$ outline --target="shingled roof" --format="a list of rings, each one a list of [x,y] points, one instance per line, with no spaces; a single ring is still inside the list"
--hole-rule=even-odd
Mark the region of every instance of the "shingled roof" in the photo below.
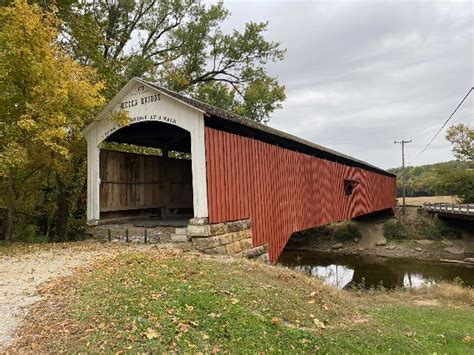
[[[386,175],[391,176],[395,175],[366,162],[322,146],[273,128],[236,114],[219,108],[168,89],[154,83],[149,82],[142,79],[137,78],[135,79],[162,92],[197,109],[205,112],[208,117],[207,125],[225,129],[230,132],[234,132],[238,129],[238,134],[243,134],[248,133],[248,135],[275,144],[288,147],[290,149],[300,151],[312,155],[351,166],[359,167]],[[255,133],[262,133],[257,137]]]

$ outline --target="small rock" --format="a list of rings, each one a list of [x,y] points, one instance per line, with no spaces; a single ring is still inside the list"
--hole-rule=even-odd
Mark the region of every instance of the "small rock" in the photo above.
[[[187,242],[189,240],[187,235],[185,234],[171,234],[171,242]]]
[[[388,247],[387,245],[385,249],[388,250],[392,250],[396,249],[396,246],[394,245],[389,245]]]
[[[441,243],[447,246],[452,246],[453,244],[453,242],[448,240],[442,240]]]
[[[474,263],[474,258],[465,258],[464,261],[470,263]]]
[[[376,242],[376,246],[385,246],[387,243],[386,239],[382,239],[382,240]]]
[[[418,247],[414,249],[416,250],[414,251],[422,252],[423,250],[424,249]]]
[[[362,252],[366,249],[364,248],[358,248],[359,253],[360,252]]]
[[[459,247],[453,246],[454,247],[450,247],[444,248],[444,250],[452,254],[462,254],[464,253],[464,249],[463,249]]]
[[[359,242],[359,238],[354,238],[354,242]]]
[[[341,243],[336,243],[338,244],[334,244],[332,247],[332,249],[337,250],[337,249],[341,249],[343,248],[343,244]]]

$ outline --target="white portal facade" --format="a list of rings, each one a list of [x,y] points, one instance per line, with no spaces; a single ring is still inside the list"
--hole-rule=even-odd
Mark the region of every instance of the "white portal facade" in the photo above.
[[[97,224],[100,218],[100,144],[116,131],[125,127],[109,119],[110,114],[122,110],[127,111],[130,118],[129,125],[147,121],[160,122],[177,126],[189,132],[191,139],[193,205],[194,217],[203,218],[208,216],[204,126],[204,112],[157,89],[138,79],[132,79],[111,101],[102,111],[92,123],[87,126],[83,132],[87,141],[87,219],[89,224]]]

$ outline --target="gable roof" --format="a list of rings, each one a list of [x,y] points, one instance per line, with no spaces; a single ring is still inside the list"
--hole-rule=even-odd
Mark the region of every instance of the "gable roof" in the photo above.
[[[341,163],[346,165],[358,167],[385,175],[390,176],[397,176],[366,162],[311,142],[244,117],[192,98],[139,78],[132,78],[104,108],[97,116],[83,131],[85,135],[90,131],[97,122],[106,118],[107,116],[136,83],[140,83],[147,86],[192,108],[205,114],[206,126],[208,126],[237,134],[251,137],[257,139],[292,150],[298,151],[324,159]]]
[[[366,162],[322,146],[273,128],[236,114],[219,108],[201,101],[183,95],[158,85],[141,79],[136,79],[139,81],[178,100],[186,103],[206,113],[214,122],[210,124],[206,123],[209,126],[216,126],[216,128],[222,128],[226,125],[219,124],[218,120],[223,120],[234,123],[231,126],[227,125],[227,130],[231,132],[235,131],[236,126],[241,126],[253,131],[258,131],[274,137],[276,139],[269,139],[269,143],[281,145],[282,141],[290,142],[290,146],[293,146],[293,150],[297,150],[326,159],[342,163],[347,165],[360,167],[389,176],[397,176]],[[313,154],[319,152],[324,154]],[[291,142],[296,143],[292,145]]]

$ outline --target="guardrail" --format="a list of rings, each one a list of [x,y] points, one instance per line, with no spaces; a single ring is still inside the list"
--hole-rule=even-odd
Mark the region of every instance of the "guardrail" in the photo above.
[[[474,215],[474,204],[461,204],[439,203],[424,203],[422,208],[427,211],[431,212],[435,212],[448,214],[465,215]]]

